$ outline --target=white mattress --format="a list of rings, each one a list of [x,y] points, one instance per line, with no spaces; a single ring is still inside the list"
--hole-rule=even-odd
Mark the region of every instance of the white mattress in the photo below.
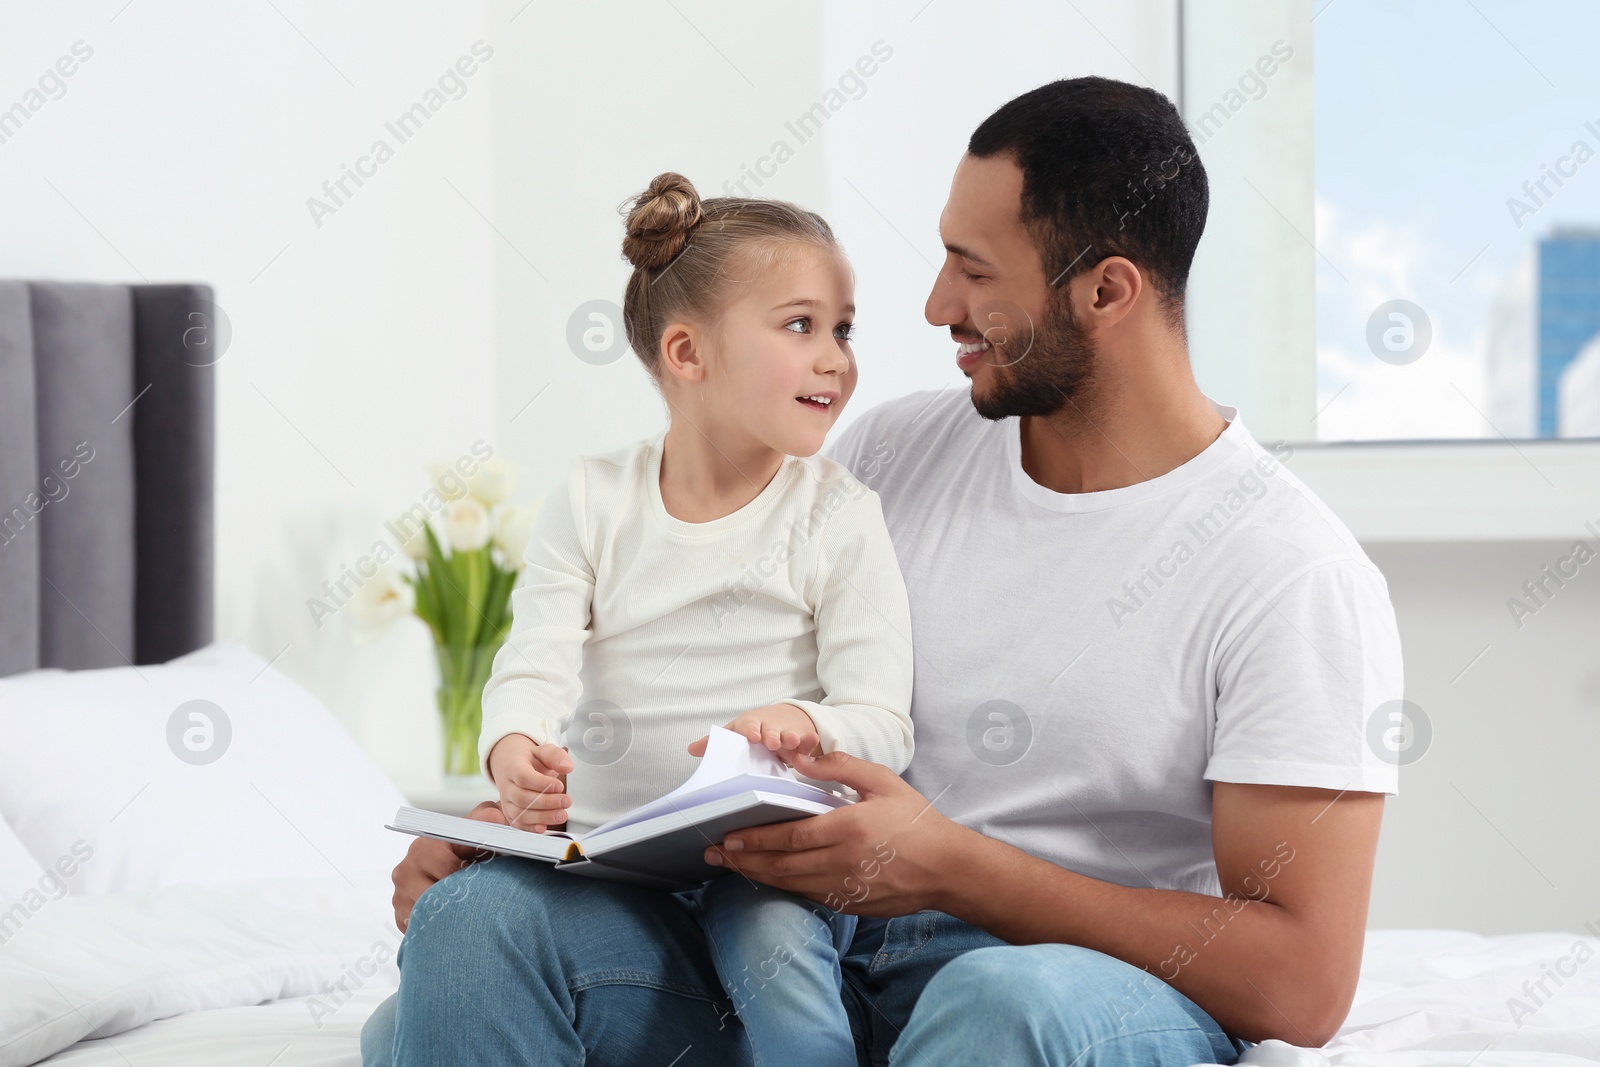
[[[195,1063],[220,1063],[223,1050],[263,1067],[282,1053],[277,1063],[359,1062],[357,1037],[363,1020],[399,981],[393,958],[400,939],[390,916],[386,877],[260,880],[211,889],[188,885],[91,897],[70,896],[46,903],[35,913],[14,916],[10,936],[0,943],[0,1067],[19,1067],[56,1055],[54,1062],[176,1063],[179,1050],[192,1049]]]
[[[1382,931],[1368,933],[1357,1000],[1338,1036],[1321,1053],[1327,1063],[1342,1067],[1489,1067],[1592,1064],[1600,1061],[1600,939],[1559,932],[1488,937],[1457,931]],[[1571,976],[1551,978],[1549,968],[1559,966]],[[1545,981],[1543,993],[1527,984]]]
[[[1263,1067],[1574,1067],[1600,1061],[1600,940],[1559,933],[1486,937],[1457,931],[1376,931],[1368,934],[1361,984],[1347,1024],[1328,1046],[1315,1052],[1270,1041],[1252,1050],[1242,1062]],[[392,972],[375,974],[332,1011],[327,996],[287,998],[266,1004],[198,1011],[146,1023],[107,1038],[84,1040],[44,1061],[52,1067],[136,1067],[159,1064],[174,1067],[275,1067],[359,1065],[359,1029],[371,1012],[392,990]],[[1573,976],[1545,982],[1549,995],[1533,1000],[1524,986],[1564,959]],[[1511,997],[1532,1009],[1514,1020]],[[1591,958],[1578,963],[1574,949],[1584,945]]]
[[[393,989],[360,989],[333,1014],[323,1018],[313,1014],[313,997],[292,998],[264,1005],[209,1010],[151,1022],[111,1038],[82,1041],[42,1062],[53,1067],[156,1067],[360,1067],[359,1030],[371,1012]]]

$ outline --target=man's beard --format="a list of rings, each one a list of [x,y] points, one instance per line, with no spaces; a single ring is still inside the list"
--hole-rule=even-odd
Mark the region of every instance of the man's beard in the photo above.
[[[1091,340],[1074,315],[1065,293],[1053,294],[1043,320],[1032,332],[1032,338],[1015,328],[987,329],[993,347],[986,355],[993,365],[990,388],[981,395],[975,391],[972,396],[973,406],[981,417],[995,421],[1014,416],[1045,416],[1055,414],[1071,402],[1081,402],[1094,377],[1094,350]],[[1026,323],[1026,316],[1000,313],[979,317],[1009,325],[1013,317]],[[978,321],[979,330],[985,329],[985,321]]]

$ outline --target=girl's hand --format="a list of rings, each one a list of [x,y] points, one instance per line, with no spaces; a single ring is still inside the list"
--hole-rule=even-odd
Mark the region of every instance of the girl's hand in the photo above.
[[[565,748],[551,744],[539,745],[526,735],[513,733],[501,738],[490,752],[488,763],[491,776],[500,793],[500,806],[508,825],[541,833],[551,826],[566,824],[570,797],[565,791],[565,775],[572,770],[571,760]]]
[[[814,723],[808,714],[797,706],[789,703],[778,703],[745,712],[727,724],[725,728],[744,736],[753,743],[763,744],[788,762],[792,762],[796,755],[820,755],[820,739]],[[708,738],[703,737],[687,746],[691,755],[704,756]]]

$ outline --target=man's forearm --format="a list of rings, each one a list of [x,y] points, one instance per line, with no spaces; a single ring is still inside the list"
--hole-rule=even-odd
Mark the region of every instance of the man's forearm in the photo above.
[[[1344,962],[1318,958],[1317,942],[1285,909],[1270,901],[1270,881],[1263,881],[1260,898],[1232,895],[1221,898],[1175,890],[1131,888],[1082,876],[969,830],[962,837],[959,863],[947,866],[938,907],[1013,944],[1058,943],[1088,947],[1135,965],[1168,982],[1208,1013],[1227,1033],[1253,1041],[1275,1038],[1310,1048],[1322,1045],[1343,1021],[1349,1002],[1345,987],[1353,985]]]
[[[1211,841],[1221,898],[1174,890],[1129,888],[1076,874],[960,826],[889,769],[837,752],[817,760],[798,759],[796,769],[820,780],[840,782],[862,794],[863,801],[817,817],[734,832],[706,853],[708,862],[737,868],[749,878],[825,903],[838,896],[839,885],[866,879],[870,892],[848,898],[846,911],[888,917],[933,908],[952,914],[1015,944],[1060,943],[1095,949],[1141,968],[1185,994],[1233,1036],[1258,1041],[1272,1037],[1308,1047],[1325,1043],[1343,1022],[1356,989],[1384,795],[1332,789],[1216,782],[1213,787]],[[877,852],[886,842],[894,851],[885,857]]]

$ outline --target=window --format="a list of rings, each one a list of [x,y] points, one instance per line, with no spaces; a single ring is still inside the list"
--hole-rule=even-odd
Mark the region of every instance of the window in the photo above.
[[[1600,437],[1600,76],[1591,51],[1600,37],[1600,6],[1586,0],[1466,0],[1318,0],[1313,23],[1316,272],[1317,438],[1324,441]]]

